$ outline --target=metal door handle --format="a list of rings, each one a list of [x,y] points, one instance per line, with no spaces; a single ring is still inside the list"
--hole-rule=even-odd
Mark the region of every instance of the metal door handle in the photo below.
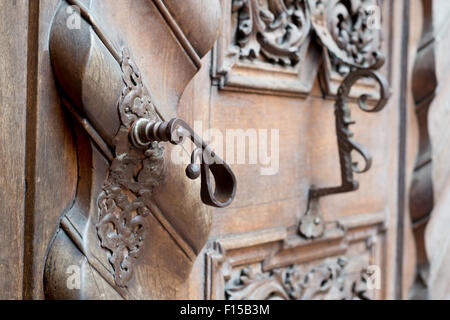
[[[152,121],[145,118],[141,118],[134,122],[130,134],[130,139],[135,147],[142,148],[147,148],[154,142],[169,142],[174,145],[181,145],[187,136],[193,142],[196,147],[191,155],[191,162],[186,169],[186,174],[188,178],[195,180],[201,176],[201,198],[204,203],[211,206],[221,208],[228,206],[233,201],[236,191],[236,179],[232,170],[193,130],[185,121],[175,118],[168,121]],[[215,179],[215,191],[211,182],[210,171]]]

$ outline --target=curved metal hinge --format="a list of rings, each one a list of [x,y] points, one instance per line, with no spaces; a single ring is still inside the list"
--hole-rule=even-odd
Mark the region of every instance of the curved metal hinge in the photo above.
[[[368,95],[361,95],[358,99],[358,104],[361,110],[372,113],[381,111],[385,107],[390,96],[390,90],[387,81],[379,74],[376,71],[368,69],[356,69],[349,74],[343,81],[338,90],[335,105],[336,130],[337,136],[342,184],[335,187],[317,188],[313,186],[309,191],[309,200],[306,214],[302,218],[299,225],[299,233],[306,238],[310,239],[322,236],[325,230],[325,224],[318,201],[319,198],[328,195],[349,192],[357,190],[359,186],[358,182],[354,180],[353,173],[362,173],[366,172],[371,168],[372,162],[372,157],[366,148],[356,142],[353,138],[353,134],[350,130],[350,125],[356,124],[351,118],[351,113],[348,104],[348,99],[352,86],[359,80],[363,78],[370,78],[376,81],[379,86],[381,96],[374,107],[369,107],[366,103],[369,97]],[[361,169],[358,168],[358,163],[352,160],[352,151],[359,153],[365,161],[365,166]]]
[[[168,121],[153,121],[145,118],[141,118],[134,122],[130,134],[130,139],[136,148],[148,148],[154,142],[169,142],[175,145],[181,145],[187,136],[193,143],[196,147],[191,155],[191,162],[186,169],[186,174],[188,178],[195,180],[201,176],[201,200],[207,205],[220,208],[226,207],[233,201],[236,191],[236,179],[232,170],[193,130],[185,121],[175,118]],[[210,171],[214,177],[215,187],[215,191],[211,182]]]

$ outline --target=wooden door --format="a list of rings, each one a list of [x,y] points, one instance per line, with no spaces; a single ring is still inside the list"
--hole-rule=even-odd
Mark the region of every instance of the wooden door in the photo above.
[[[278,169],[274,175],[263,175],[261,169],[268,166],[259,159],[258,165],[243,164],[233,166],[238,178],[238,190],[235,201],[228,209],[214,210],[211,236],[205,254],[206,279],[205,298],[210,299],[342,299],[363,298],[380,299],[393,297],[396,286],[395,249],[398,191],[397,178],[399,152],[393,141],[398,141],[398,92],[394,84],[400,70],[393,56],[398,48],[391,38],[402,31],[395,17],[401,15],[401,7],[396,1],[222,1],[222,31],[211,57],[212,86],[203,95],[200,87],[210,79],[209,70],[201,71],[188,88],[181,105],[188,107],[204,106],[193,115],[204,114],[204,123],[212,128],[249,130],[266,129],[273,134],[279,133],[279,165],[270,164]],[[357,107],[356,98],[365,93],[378,102],[391,95],[371,79],[362,78],[352,87],[348,113],[340,109],[341,98],[347,88],[345,83],[338,89],[352,70],[375,64],[374,54],[378,51],[387,59],[378,72],[390,82],[393,94],[384,110],[368,114]],[[346,183],[345,159],[339,157],[346,147],[340,139],[348,133],[347,129],[354,133],[353,138],[372,153],[372,168],[364,174],[357,174]],[[380,29],[362,26],[371,20],[365,14],[371,9],[382,17]],[[343,130],[339,120],[341,110],[345,113],[345,122],[355,120],[355,125]],[[359,169],[364,167],[364,159],[354,151],[352,161],[359,162]],[[314,193],[318,189],[331,194],[323,197]],[[353,181],[359,181],[359,189],[353,191]],[[378,276],[380,283],[368,283]],[[340,186],[334,190],[320,188]]]
[[[404,203],[415,153],[402,147],[406,139],[405,122],[411,113],[406,108],[406,76],[411,64],[404,60],[409,48],[407,8],[403,1],[232,0],[110,0],[21,0],[1,3],[2,29],[11,24],[14,30],[0,33],[2,38],[11,42],[13,50],[7,51],[0,91],[9,98],[2,109],[2,187],[2,235],[9,242],[8,251],[2,250],[2,267],[13,275],[10,279],[0,278],[4,298],[51,299],[384,299],[404,297],[414,276],[414,249]],[[198,139],[186,139],[181,146],[171,133],[180,135],[196,132]],[[222,162],[205,163],[209,156]],[[140,143],[158,141],[140,149]],[[15,86],[27,89],[14,91]]]

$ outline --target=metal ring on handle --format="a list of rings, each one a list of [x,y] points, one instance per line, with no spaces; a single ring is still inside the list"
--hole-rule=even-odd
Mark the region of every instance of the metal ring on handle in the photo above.
[[[133,124],[130,134],[130,139],[134,146],[140,148],[147,148],[153,141],[164,142],[169,142],[175,145],[181,144],[184,140],[184,138],[189,137],[196,147],[191,156],[191,162],[186,169],[186,173],[187,177],[194,180],[201,176],[201,200],[207,205],[220,208],[230,205],[235,196],[236,190],[236,178],[230,167],[219,157],[215,153],[192,129],[185,121],[175,118],[168,121],[151,121],[142,117]],[[215,181],[215,187],[214,191],[211,181],[210,172],[213,176]],[[200,167],[196,162],[198,158]]]

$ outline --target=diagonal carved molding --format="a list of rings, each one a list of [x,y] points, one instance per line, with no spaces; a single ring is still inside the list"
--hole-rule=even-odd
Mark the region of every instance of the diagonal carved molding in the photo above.
[[[213,51],[213,64],[212,73],[213,83],[226,90],[275,94],[291,96],[303,96],[310,92],[321,59],[320,48],[312,39],[310,15],[305,0],[266,0],[262,1],[254,0],[222,0],[222,33]]]
[[[113,140],[115,144],[115,156],[111,164],[109,173],[98,199],[98,216],[97,231],[102,247],[108,250],[108,259],[114,270],[115,283],[121,287],[125,287],[133,276],[135,265],[147,246],[148,222],[146,218],[150,213],[153,189],[164,179],[164,147],[156,142],[147,150],[133,148],[127,137],[132,123],[141,118],[155,120],[159,119],[149,93],[143,84],[141,75],[131,58],[128,49],[123,49],[122,54],[122,67],[124,86],[118,106],[118,110],[121,120],[121,127]]]
[[[342,81],[349,73],[357,68],[369,69],[375,69],[383,63],[383,56],[387,50],[384,38],[389,33],[392,26],[392,20],[383,20],[391,5],[389,1],[375,0],[364,0],[350,1],[330,0],[324,1],[308,0],[312,13],[312,22],[319,41],[323,46],[323,61],[320,71],[319,80],[323,93],[327,96],[335,96]],[[359,82],[352,92],[352,98],[364,93],[372,95],[375,100],[379,98],[375,82],[368,79]]]

